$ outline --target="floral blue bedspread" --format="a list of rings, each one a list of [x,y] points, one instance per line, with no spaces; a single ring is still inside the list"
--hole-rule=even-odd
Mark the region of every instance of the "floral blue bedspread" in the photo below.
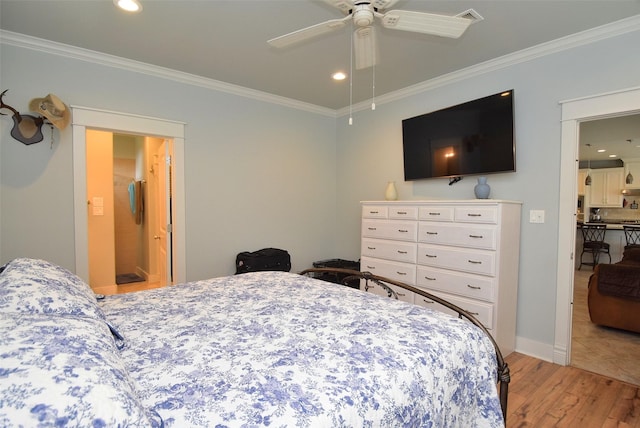
[[[465,321],[423,308],[322,281],[285,272],[258,272],[189,283],[160,289],[106,297],[100,304],[105,317],[124,337],[125,345],[119,352],[141,402],[162,418],[166,427],[495,427],[503,425],[496,385],[496,363],[492,344],[479,329]]]

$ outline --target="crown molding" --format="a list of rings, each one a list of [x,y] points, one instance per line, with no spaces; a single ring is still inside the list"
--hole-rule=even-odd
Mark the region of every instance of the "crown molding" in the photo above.
[[[464,80],[473,76],[494,71],[574,48],[610,38],[615,37],[640,30],[640,14],[634,16],[567,36],[512,53],[465,68],[386,94],[376,97],[376,105],[380,105],[398,100],[430,90]],[[369,109],[371,104],[370,100],[353,105],[351,109],[354,112]],[[338,117],[349,115],[349,106],[336,111]]]
[[[0,43],[4,44],[38,51],[59,56],[125,70],[165,79],[248,98],[280,105],[291,108],[336,118],[335,110],[248,88],[175,70],[90,50],[4,30],[0,30]]]
[[[348,107],[335,110],[208,78],[98,52],[4,30],[0,30],[0,43],[39,51],[47,53],[135,72],[253,99],[331,117],[340,117],[353,112],[369,109],[371,105],[370,99]],[[376,104],[380,105],[392,102],[430,90],[464,80],[470,77],[494,71],[588,44],[640,30],[640,14],[634,16],[515,52],[437,77],[384,95],[376,96]]]

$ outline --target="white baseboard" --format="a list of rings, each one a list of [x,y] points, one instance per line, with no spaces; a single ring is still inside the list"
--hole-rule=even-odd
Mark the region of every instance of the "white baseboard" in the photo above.
[[[552,345],[547,344],[520,337],[516,337],[516,352],[520,353],[546,361],[558,363],[557,356]],[[563,359],[559,361],[565,361]]]
[[[136,273],[140,276],[144,278],[145,278],[146,281],[150,283],[155,282],[159,282],[160,279],[159,274],[151,274],[145,271],[145,270],[138,266],[136,269]]]

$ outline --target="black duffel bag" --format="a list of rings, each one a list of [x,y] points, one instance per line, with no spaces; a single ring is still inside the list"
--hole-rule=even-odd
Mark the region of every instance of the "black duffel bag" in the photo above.
[[[283,271],[288,272],[291,268],[291,261],[289,253],[285,250],[274,248],[265,248],[252,252],[242,252],[237,254],[236,259],[236,274],[259,271]]]

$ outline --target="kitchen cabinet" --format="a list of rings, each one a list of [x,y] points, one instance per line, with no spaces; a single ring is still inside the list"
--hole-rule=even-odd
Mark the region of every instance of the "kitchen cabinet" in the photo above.
[[[640,189],[640,159],[632,159],[624,160],[624,178],[625,182],[624,187],[628,189]],[[626,184],[626,177],[630,172],[633,177],[633,183],[629,184]]]
[[[592,181],[589,187],[589,196],[590,206],[595,207],[622,207],[623,199],[622,191],[624,180],[624,168],[603,168],[590,171]]]
[[[587,169],[579,169],[578,174],[578,195],[585,195],[586,188],[585,184],[585,180],[587,175]]]

